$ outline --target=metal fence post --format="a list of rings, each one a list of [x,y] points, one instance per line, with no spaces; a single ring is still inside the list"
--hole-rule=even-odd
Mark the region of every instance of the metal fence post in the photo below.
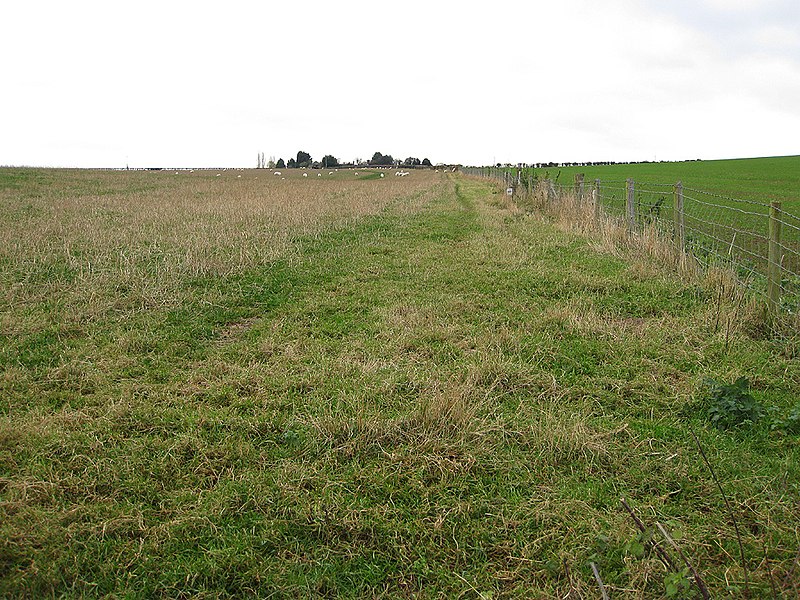
[[[781,224],[780,215],[782,204],[778,201],[774,201],[770,203],[769,227],[769,245],[768,268],[768,292],[769,308],[773,313],[777,313],[780,305],[781,285],[782,281],[781,248]]]

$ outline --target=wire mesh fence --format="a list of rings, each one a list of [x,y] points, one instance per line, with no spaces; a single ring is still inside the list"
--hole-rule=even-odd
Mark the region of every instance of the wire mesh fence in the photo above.
[[[782,310],[796,314],[800,308],[800,210],[785,209],[780,202],[767,203],[752,199],[732,197],[704,190],[685,187],[679,182],[672,184],[635,181],[631,179],[624,181],[600,180],[584,181],[582,175],[578,175],[570,186],[499,168],[466,168],[465,173],[496,180],[506,187],[509,194],[531,196],[536,194],[552,203],[568,197],[581,203],[594,204],[598,227],[605,220],[611,219],[627,226],[630,236],[634,238],[645,229],[654,229],[704,266],[724,266],[734,271],[742,282],[755,293],[764,297],[772,311]]]

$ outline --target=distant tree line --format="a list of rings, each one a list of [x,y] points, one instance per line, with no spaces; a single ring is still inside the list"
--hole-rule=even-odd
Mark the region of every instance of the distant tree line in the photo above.
[[[570,167],[585,167],[615,165],[641,164],[673,162],[675,161],[646,161],[595,161],[573,162],[548,162],[526,163],[520,163],[513,165],[510,163],[497,163],[495,166],[499,169],[505,167],[510,168],[514,167],[521,168],[547,168]],[[698,161],[701,159],[695,159]]]
[[[433,163],[427,158],[421,159],[414,157],[409,157],[402,161],[394,158],[390,155],[385,155],[379,152],[374,153],[371,160],[364,162],[358,159],[351,163],[343,163],[331,154],[326,154],[320,161],[315,161],[309,153],[301,150],[297,152],[296,157],[291,157],[286,161],[282,158],[275,159],[271,156],[268,164],[269,168],[301,168],[324,169],[336,167],[373,166],[400,166],[412,168],[417,167],[431,167]],[[265,168],[263,154],[259,154],[259,168]]]

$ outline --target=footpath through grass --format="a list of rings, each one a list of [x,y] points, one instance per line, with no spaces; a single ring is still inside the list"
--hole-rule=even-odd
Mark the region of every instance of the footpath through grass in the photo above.
[[[746,375],[759,401],[785,412],[800,390],[798,359],[765,341],[718,327],[716,295],[652,265],[628,262],[597,250],[592,243],[508,208],[487,183],[454,176],[442,193],[415,212],[391,211],[301,240],[297,257],[237,277],[197,279],[194,302],[152,320],[143,312],[133,331],[98,332],[91,343],[117,357],[71,374],[57,370],[74,353],[92,354],[78,340],[33,340],[15,358],[4,355],[0,428],[0,596],[221,597],[566,597],[600,597],[590,564],[594,562],[607,588],[627,597],[659,598],[690,585],[687,573],[668,575],[619,503],[623,495],[650,528],[661,522],[698,567],[713,596],[740,595],[745,577],[730,516],[690,434],[694,429],[728,495],[742,534],[752,597],[770,597],[773,588],[793,594],[800,508],[800,448],[797,437],[757,427],[724,431],[712,428],[696,400],[706,377],[729,382]]]

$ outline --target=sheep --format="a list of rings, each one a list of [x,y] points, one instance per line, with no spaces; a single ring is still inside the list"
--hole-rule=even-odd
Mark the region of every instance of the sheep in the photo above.
[[[382,173],[380,175],[381,178],[384,178],[385,175]]]
[[[277,171],[276,171],[272,174],[279,176],[281,175],[281,172]]]
[[[322,177],[322,174],[320,173],[316,174],[319,176],[317,177]]]
[[[307,173],[303,173],[303,176],[304,178],[309,176],[308,175]]]

